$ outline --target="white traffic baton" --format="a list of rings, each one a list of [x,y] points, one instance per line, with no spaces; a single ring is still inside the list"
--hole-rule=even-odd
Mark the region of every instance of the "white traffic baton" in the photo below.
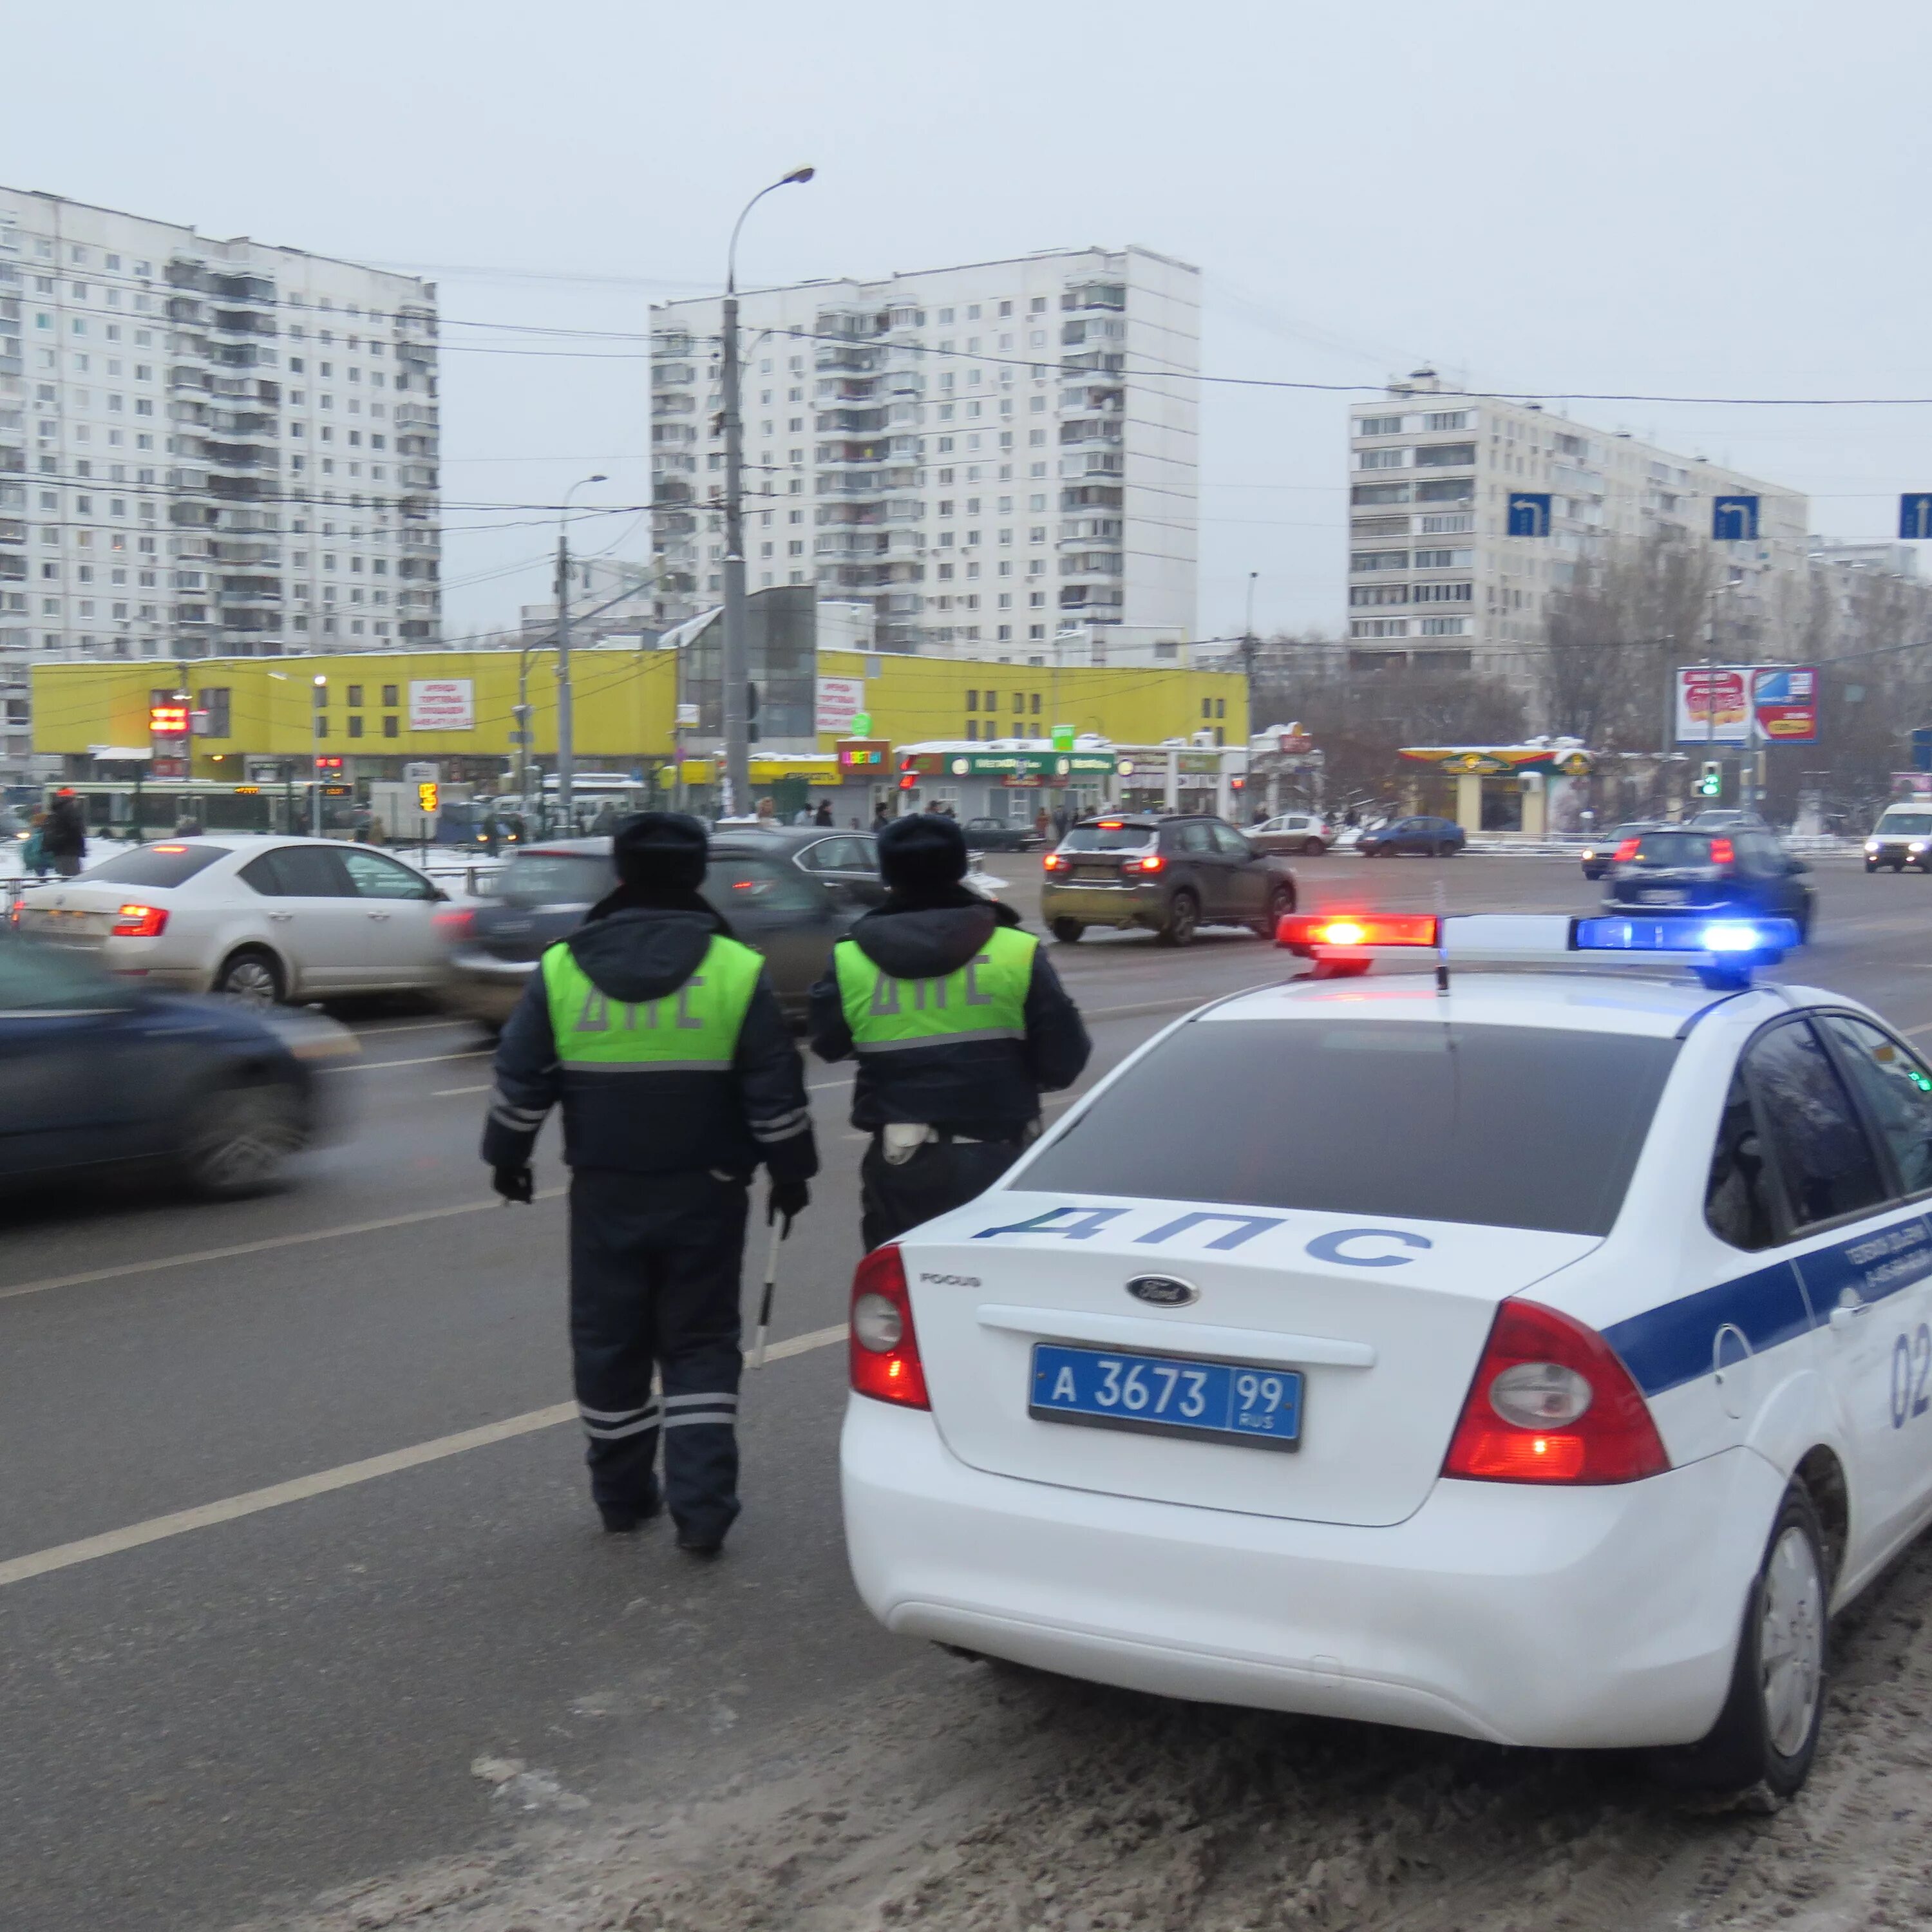
[[[762,1370],[765,1364],[766,1342],[772,1306],[781,1241],[783,1238],[783,1220],[774,1216],[756,1331],[753,1360],[754,1370]]]

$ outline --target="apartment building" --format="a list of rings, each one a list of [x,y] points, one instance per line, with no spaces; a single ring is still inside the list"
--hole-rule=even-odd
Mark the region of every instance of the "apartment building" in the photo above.
[[[1535,683],[1549,598],[1616,542],[1662,530],[1712,548],[1731,592],[1726,604],[1768,647],[1801,622],[1808,572],[1808,498],[1713,463],[1575,422],[1536,404],[1444,392],[1435,372],[1423,369],[1350,413],[1348,640],[1352,664],[1401,660],[1445,670],[1469,669],[1526,686]],[[1732,494],[1760,498],[1759,532],[1754,541],[1712,543],[1713,499]],[[1518,491],[1550,496],[1547,535],[1510,536],[1509,497]]]
[[[394,646],[440,635],[437,322],[434,284],[246,238],[217,242],[180,225],[0,186],[0,784],[31,779],[29,664],[87,658],[182,659]]]
[[[1142,248],[1055,251],[868,280],[815,281],[741,296],[747,573],[751,590],[816,584],[820,596],[870,603],[883,649],[947,652],[1043,645],[1061,629],[1125,624],[1185,640],[1195,622],[1197,565],[1198,270]],[[675,623],[719,601],[722,590],[721,302],[708,298],[654,306],[651,370],[654,550],[659,572],[658,618]]]

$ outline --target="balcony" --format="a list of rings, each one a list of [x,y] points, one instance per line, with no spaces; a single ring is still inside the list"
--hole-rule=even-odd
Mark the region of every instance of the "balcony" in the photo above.
[[[414,489],[435,490],[438,485],[437,472],[434,466],[420,464],[404,464],[398,467],[397,480],[406,488]]]
[[[1124,454],[1116,449],[1095,449],[1062,457],[1058,472],[1063,478],[1124,474]]]
[[[1060,304],[1064,311],[1106,310],[1124,312],[1126,304],[1126,289],[1124,284],[1107,281],[1095,281],[1071,285],[1063,295]]]
[[[208,326],[220,334],[272,337],[280,333],[274,317],[252,310],[216,308]]]
[[[814,427],[818,434],[870,434],[886,430],[890,422],[889,412],[884,409],[847,409],[828,410],[818,414]]]
[[[690,415],[696,412],[697,400],[693,394],[680,392],[654,394],[652,399],[651,413],[654,418]]]
[[[440,566],[436,560],[425,558],[406,558],[398,561],[396,575],[406,580],[436,581],[440,574]]]
[[[434,405],[412,402],[397,405],[392,412],[392,422],[399,434],[418,430],[434,432],[440,428],[440,410]]]
[[[1059,441],[1063,448],[1084,446],[1108,446],[1118,448],[1124,442],[1124,425],[1118,418],[1092,417],[1063,422],[1059,428]]]
[[[1060,366],[1063,376],[1072,376],[1084,373],[1119,374],[1124,370],[1125,356],[1120,350],[1094,350],[1062,358]]]
[[[412,434],[399,436],[396,442],[397,454],[404,457],[422,459],[433,462],[440,456],[440,438],[432,434]]]
[[[682,537],[694,534],[698,527],[698,520],[694,514],[683,511],[660,512],[655,519],[655,528],[659,536],[664,538]]]
[[[398,506],[404,519],[412,521],[427,521],[433,517],[435,507],[434,500],[425,496],[410,495],[398,500]]]
[[[688,505],[694,500],[694,491],[692,484],[675,481],[653,482],[650,500],[653,507]]]
[[[650,386],[653,390],[680,388],[696,383],[698,373],[695,365],[689,362],[654,362],[650,370]]]
[[[1118,577],[1124,574],[1124,555],[1118,551],[1089,551],[1062,556],[1059,563],[1059,574],[1064,578]]]

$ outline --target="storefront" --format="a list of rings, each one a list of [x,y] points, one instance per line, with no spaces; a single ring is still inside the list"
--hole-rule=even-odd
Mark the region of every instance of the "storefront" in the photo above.
[[[972,741],[932,742],[901,747],[897,756],[897,802],[900,812],[922,810],[930,805],[949,810],[959,820],[988,816],[1010,823],[1031,823],[1040,814],[1080,815],[1109,803],[1122,762],[1113,747],[1088,743],[1075,748],[1036,740],[998,749]]]
[[[1556,739],[1511,746],[1402,748],[1398,755],[1411,764],[1428,767],[1454,784],[1453,804],[1448,798],[1426,794],[1420,772],[1409,784],[1409,809],[1453,817],[1467,833],[1519,833],[1539,838],[1573,828],[1578,814],[1572,790],[1589,777],[1597,757],[1574,740]],[[1431,794],[1442,790],[1439,785],[1426,788]]]

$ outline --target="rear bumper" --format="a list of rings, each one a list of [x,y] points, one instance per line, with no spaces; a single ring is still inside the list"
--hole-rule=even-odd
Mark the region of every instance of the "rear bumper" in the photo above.
[[[842,1442],[842,1483],[850,1560],[861,1598],[887,1628],[1086,1679],[1184,1699],[1386,1723],[1526,1746],[1620,1748],[1690,1742],[1709,1730],[1727,1690],[1746,1592],[1784,1484],[1774,1469],[1749,1450],[1734,1450],[1639,1484],[1561,1491],[1442,1480],[1414,1517],[1387,1529],[1288,1521],[1087,1492],[975,1471],[946,1450],[929,1414],[851,1397]]]
[[[455,1012],[485,1024],[500,1026],[507,1022],[536,970],[536,963],[498,961],[484,956],[460,953],[453,957],[446,969],[438,989],[443,1004]]]
[[[1045,922],[1059,918],[1070,918],[1096,925],[1161,926],[1166,920],[1166,898],[1162,890],[1137,886],[1068,885],[1043,884],[1041,895],[1041,917]]]

